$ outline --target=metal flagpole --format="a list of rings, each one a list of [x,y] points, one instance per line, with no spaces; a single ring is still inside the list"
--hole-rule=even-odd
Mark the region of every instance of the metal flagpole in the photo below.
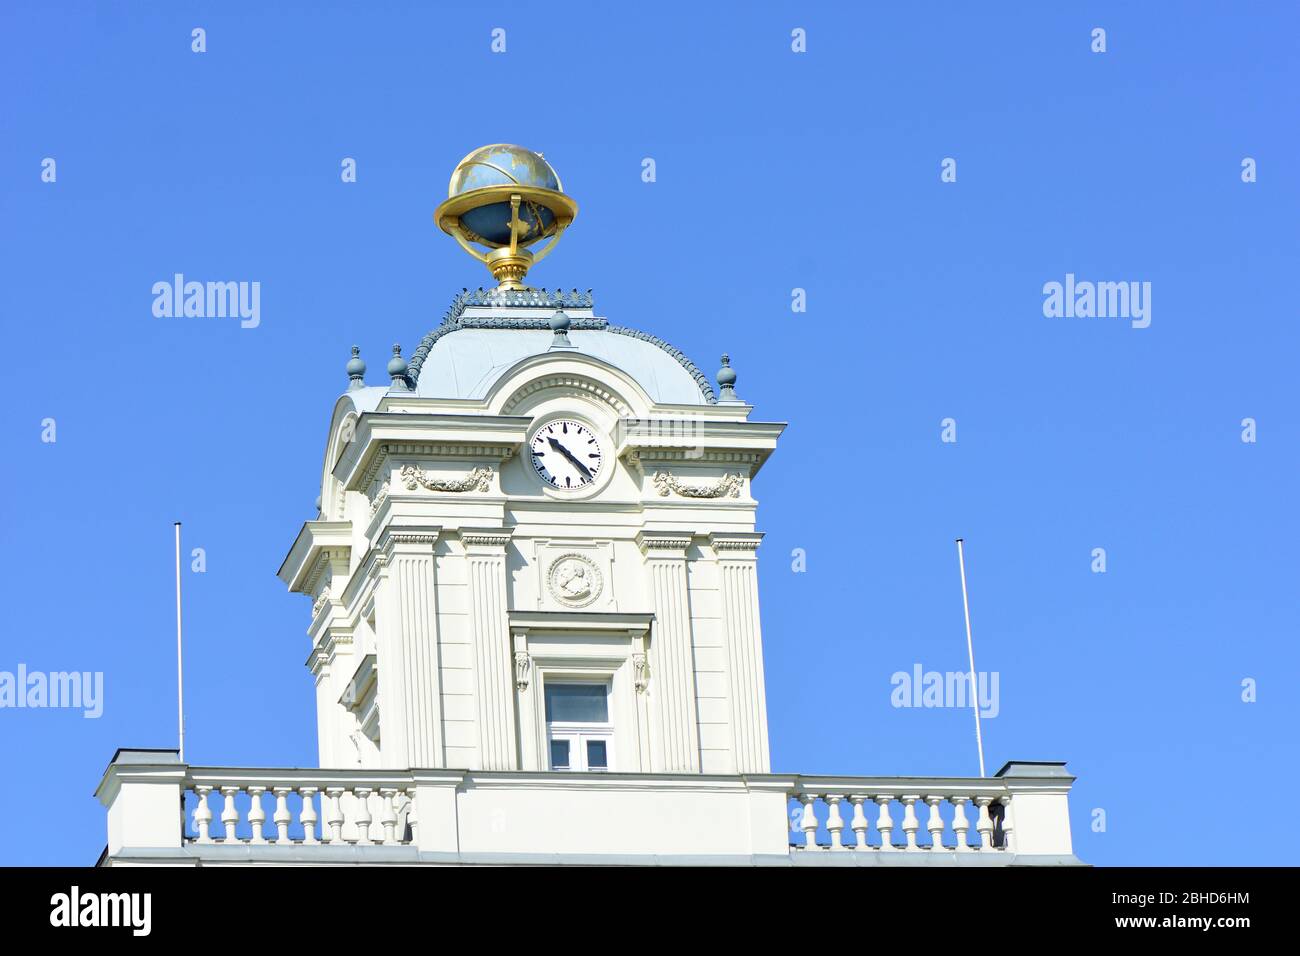
[[[178,704],[178,721],[179,761],[184,763],[184,719],[183,696],[182,641],[181,588],[181,522],[174,523],[175,529],[175,560],[176,606],[177,662]]]
[[[959,537],[956,541],[959,557],[959,564],[961,577],[963,601],[970,668],[970,690],[974,712],[980,771],[981,778],[986,777],[979,709],[978,688],[973,652],[973,646],[964,559],[963,539]]]

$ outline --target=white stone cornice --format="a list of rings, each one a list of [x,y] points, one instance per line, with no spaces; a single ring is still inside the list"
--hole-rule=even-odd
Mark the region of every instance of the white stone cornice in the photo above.
[[[733,552],[752,553],[757,550],[764,536],[762,532],[713,532],[708,537],[709,545],[721,556],[723,552]]]
[[[373,549],[378,557],[388,561],[397,550],[411,548],[431,551],[440,538],[442,530],[440,526],[398,526],[388,525],[381,531]]]
[[[526,642],[529,635],[539,632],[569,632],[575,630],[604,632],[627,635],[635,638],[648,633],[656,616],[651,613],[594,612],[577,610],[569,611],[529,611],[511,610],[508,614],[508,628],[517,639],[522,636]]]
[[[744,469],[747,474],[752,474],[765,458],[757,452],[684,448],[635,448],[624,451],[621,458],[645,473],[650,473],[662,466],[679,464],[732,466]]]
[[[461,542],[467,547],[498,549],[506,547],[509,543],[513,534],[513,528],[459,528],[458,532]]]
[[[349,560],[351,545],[351,524],[347,522],[308,521],[304,524],[277,574],[290,590],[296,592],[314,593],[321,574],[330,561],[335,560],[345,562]]]
[[[498,464],[512,458],[523,439],[530,420],[526,418],[476,415],[424,415],[408,414],[363,415],[356,437],[331,471],[347,490],[366,491],[391,457],[430,459],[478,460]],[[437,435],[439,440],[430,440],[431,435]]]
[[[617,454],[631,465],[648,474],[664,465],[681,464],[728,465],[739,468],[749,477],[755,475],[775,448],[776,441],[786,426],[782,423],[726,421],[687,416],[676,419],[625,419],[620,422],[616,436]]]
[[[635,540],[642,553],[648,555],[653,552],[658,556],[669,557],[682,557],[693,541],[693,533],[686,531],[653,531],[641,530],[637,535]]]

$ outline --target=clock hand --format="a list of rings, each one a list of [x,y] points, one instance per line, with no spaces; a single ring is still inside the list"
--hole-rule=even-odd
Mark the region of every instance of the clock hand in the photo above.
[[[552,448],[560,452],[573,466],[581,471],[588,479],[592,479],[593,475],[585,465],[580,461],[564,446],[557,441],[552,437],[548,436],[548,441]]]

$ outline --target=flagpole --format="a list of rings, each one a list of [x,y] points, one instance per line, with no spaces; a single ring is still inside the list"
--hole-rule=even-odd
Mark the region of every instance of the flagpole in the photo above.
[[[963,602],[970,669],[970,690],[974,714],[981,779],[986,776],[979,709],[978,688],[973,651],[973,646],[964,558],[963,539],[959,537],[956,541],[959,557]]]
[[[175,561],[176,607],[177,663],[178,707],[178,755],[180,762],[184,763],[184,719],[183,694],[182,637],[181,586],[181,522],[174,522],[175,534]]]

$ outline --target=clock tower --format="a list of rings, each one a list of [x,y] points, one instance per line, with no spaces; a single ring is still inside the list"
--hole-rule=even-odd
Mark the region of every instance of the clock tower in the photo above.
[[[494,146],[473,152],[458,167],[437,222],[492,270],[497,287],[463,292],[405,360],[395,345],[385,385],[368,385],[357,348],[348,364],[349,387],[335,403],[325,447],[318,517],[303,526],[279,574],[287,586],[312,598],[310,670],[315,681],[321,767],[727,774],[769,772],[769,760],[756,563],[759,542],[751,484],[784,427],[752,420],[725,355],[714,385],[685,355],[654,335],[617,325],[596,311],[591,294],[524,287],[522,277],[554,244],[577,212],[543,157],[518,147]],[[528,247],[546,238],[551,244],[539,254]]]

